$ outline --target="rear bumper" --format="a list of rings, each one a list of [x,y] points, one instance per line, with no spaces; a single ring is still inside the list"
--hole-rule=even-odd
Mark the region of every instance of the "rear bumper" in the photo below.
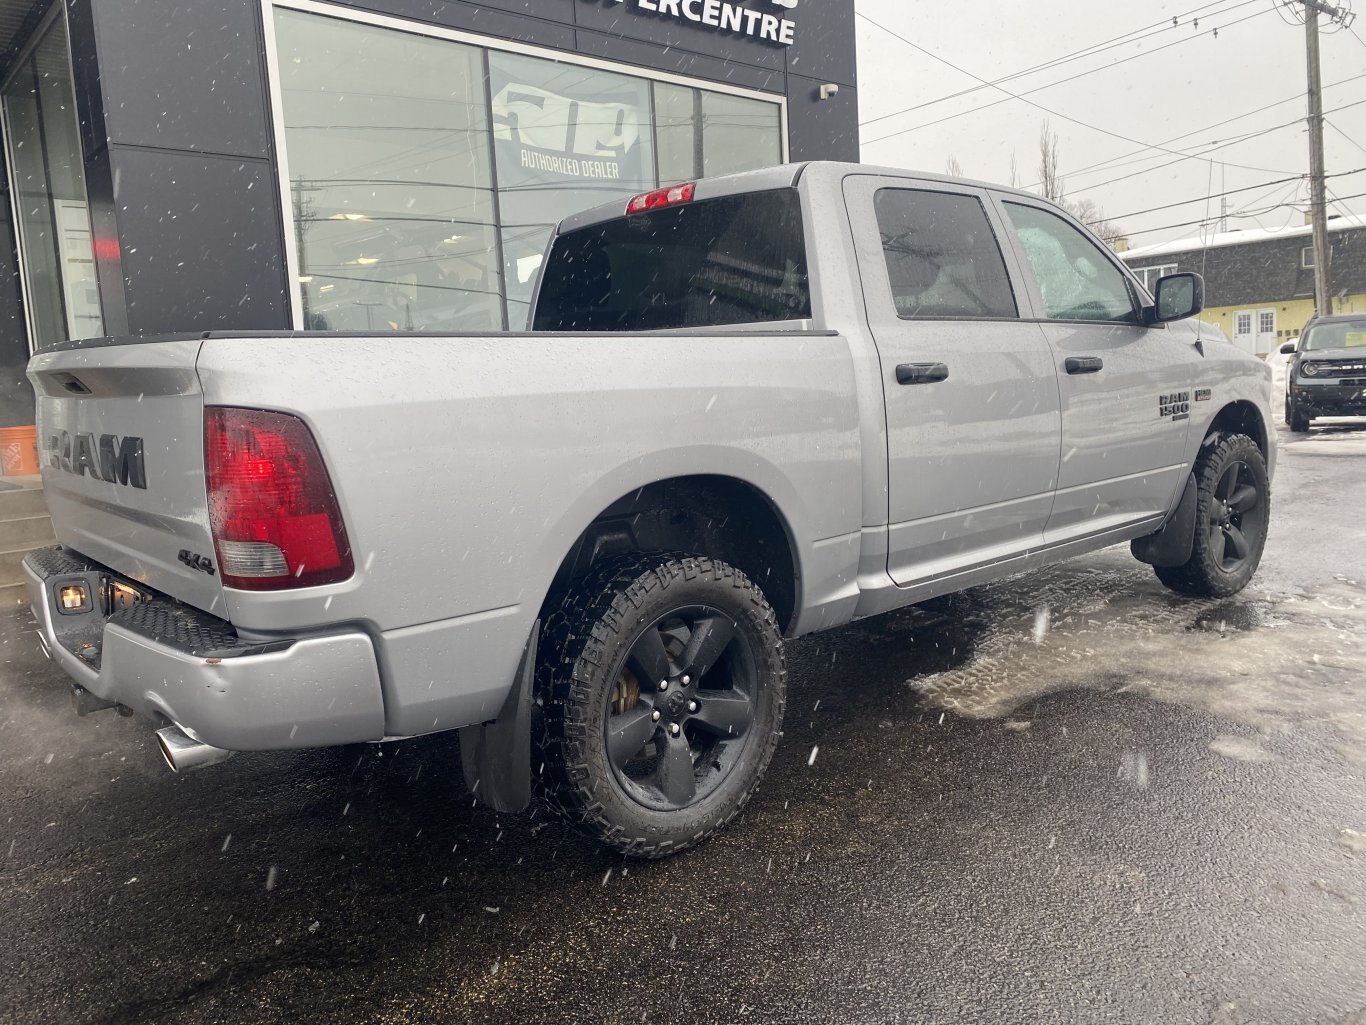
[[[116,574],[59,546],[31,553],[24,561],[31,607],[49,655],[78,685],[104,701],[122,705],[152,720],[173,722],[203,743],[230,750],[261,750],[315,747],[382,739],[384,732],[384,709],[376,657],[369,635],[354,630],[284,638],[242,638],[227,622],[175,602],[156,598],[106,616],[99,588]],[[84,580],[95,597],[91,611],[69,616],[58,610],[57,587]]]

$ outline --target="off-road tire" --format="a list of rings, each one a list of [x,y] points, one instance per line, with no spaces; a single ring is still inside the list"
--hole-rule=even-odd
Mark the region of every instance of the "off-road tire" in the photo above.
[[[756,789],[780,738],[786,691],[786,667],[782,635],[774,613],[761,590],[739,570],[719,560],[694,555],[636,553],[609,561],[571,589],[546,617],[540,641],[536,687],[542,714],[537,740],[543,762],[537,778],[541,799],[565,820],[607,846],[634,857],[659,858],[682,851],[712,836],[739,816]],[[643,805],[628,792],[608,759],[605,716],[624,661],[636,640],[670,611],[699,603],[724,611],[743,635],[755,670],[756,694],[752,695],[754,717],[732,766],[711,791],[687,807],[660,810]]]
[[[1295,433],[1304,433],[1310,431],[1311,418],[1299,411],[1297,407],[1292,404],[1288,403],[1286,409],[1286,420],[1291,431]]]
[[[1214,435],[1202,449],[1195,468],[1197,487],[1195,530],[1191,557],[1185,564],[1173,567],[1154,567],[1156,575],[1165,586],[1182,594],[1205,597],[1228,597],[1243,589],[1256,571],[1264,548],[1270,516],[1270,485],[1262,452],[1253,439],[1243,434]],[[1211,528],[1220,501],[1214,492],[1234,462],[1246,468],[1247,483],[1256,488],[1258,502],[1255,520],[1243,514],[1238,527],[1247,542],[1247,554],[1232,567],[1225,566],[1225,552],[1217,549],[1211,538]],[[1240,469],[1235,485],[1244,477]]]

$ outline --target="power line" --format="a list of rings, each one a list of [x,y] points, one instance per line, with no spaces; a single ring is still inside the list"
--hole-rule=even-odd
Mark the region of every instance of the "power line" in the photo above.
[[[1171,203],[1103,218],[1108,221],[1115,221],[1190,204],[1204,202],[1208,199],[1216,198],[1264,189],[1289,182],[1299,182],[1306,179],[1308,175],[1297,175],[1245,187],[1193,198],[1188,200]],[[1366,165],[1350,171],[1336,173],[1326,176],[1330,179],[1366,173]],[[1242,216],[1236,211],[1228,216]],[[1145,229],[1141,231],[1152,231],[1163,229]],[[1100,223],[1097,221],[1088,221],[1087,224]]]
[[[1136,59],[1150,55],[1199,37],[1193,36],[1114,62],[1097,69],[1093,69],[1017,93],[1013,93],[999,86],[992,86],[1007,94],[1005,98],[975,107],[969,110],[867,140],[863,145],[870,145],[936,125],[1008,102],[1012,99],[1021,100],[1048,113],[1087,128],[1139,145],[1147,145],[1137,140],[1127,138],[1048,109],[1032,101],[1024,100],[1025,96],[1054,87],[1102,70],[1107,70]],[[916,50],[963,74],[987,85],[991,85],[987,80],[937,55],[860,12],[855,14]],[[1268,11],[1261,11],[1215,28],[1226,28],[1265,15]],[[1272,173],[1286,173],[1265,168],[1247,168]]]
[[[1328,120],[1325,116],[1325,123],[1352,145],[1366,154],[1366,147],[1364,147],[1340,128],[1337,124]]]
[[[1151,228],[1145,228],[1135,234],[1144,234],[1209,223],[1204,219],[1190,220]],[[1260,210],[1229,214],[1230,217],[1254,217],[1259,214],[1264,214],[1288,205],[1284,203],[1278,203],[1273,206]],[[1342,197],[1335,197],[1336,201],[1340,203],[1349,200],[1366,196],[1365,192]]]
[[[1177,24],[1178,19],[1193,16],[1228,0],[1214,0],[1214,2],[1176,16],[1103,41],[985,83],[916,104],[898,111],[861,121],[859,127],[865,127],[903,114],[967,95],[1077,60],[1185,26]],[[1260,0],[1243,0],[1233,6],[1215,14],[1225,14]],[[865,17],[870,23],[877,24]]]
[[[1303,100],[1303,93],[1297,93],[1289,97],[1162,141],[1161,145],[1165,146],[1183,139],[1206,132],[1288,103]],[[1071,179],[1078,175],[1100,170],[1111,170],[1116,167],[1139,162],[1144,159],[1153,159],[1149,156],[1131,162],[1127,158],[1146,152],[1147,146],[1070,172],[1066,176]],[[1366,73],[1361,73],[1330,84],[1324,88],[1333,88],[1366,78]]]
[[[1130,212],[1113,216],[1108,215],[1102,220],[1117,221],[1177,207],[1242,193],[1266,188],[1287,182],[1302,180],[1303,176],[1291,176],[1259,184],[1217,193],[1210,193],[1206,196],[1196,198]],[[1085,222],[1091,224],[1099,223],[1099,221]]]
[[[1297,119],[1251,133],[1230,141],[1211,146],[1196,154],[1186,154],[1170,161],[1076,189],[1073,193],[1095,190],[1120,181],[1146,174],[1180,163],[1184,159],[1206,159],[1205,154],[1245,142],[1255,138],[1301,124],[1304,119]],[[1334,108],[1331,113],[1366,104],[1366,100],[1359,100]],[[1231,163],[1227,166],[1241,167],[1245,166]],[[1269,173],[1291,173],[1289,172],[1273,171]]]

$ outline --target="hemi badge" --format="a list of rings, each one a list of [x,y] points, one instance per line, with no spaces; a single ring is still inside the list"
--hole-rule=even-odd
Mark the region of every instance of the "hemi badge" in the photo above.
[[[1207,388],[1200,388],[1195,390],[1194,395],[1194,401],[1198,402],[1209,401],[1212,397],[1212,390]]]

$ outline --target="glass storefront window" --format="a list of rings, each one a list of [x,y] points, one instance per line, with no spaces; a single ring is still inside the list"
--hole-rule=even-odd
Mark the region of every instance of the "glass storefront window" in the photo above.
[[[643,79],[543,59],[493,52],[489,56],[490,86],[510,326],[518,330],[526,325],[532,291],[544,249],[556,224],[571,213],[653,189],[656,181],[649,82]]]
[[[781,127],[777,107],[764,101],[703,90],[701,98],[703,145],[702,176],[714,176],[759,168],[781,163],[782,157]]]
[[[2,90],[9,164],[32,345],[36,350],[72,338],[95,337],[104,333],[77,116],[72,85],[65,19],[56,16],[31,52],[15,69]]]
[[[396,330],[481,331],[504,327],[482,55],[478,48],[281,8],[275,19],[286,147],[306,329],[380,331]]]
[[[544,249],[556,224],[577,211],[637,195],[665,184],[777,164],[782,156],[781,105],[559,60],[484,48],[435,35],[280,7],[275,9],[279,93],[295,233],[304,329],[480,331],[525,328]]]
[[[660,187],[696,180],[701,174],[700,92],[696,89],[665,83],[655,83],[654,92],[659,182]]]

